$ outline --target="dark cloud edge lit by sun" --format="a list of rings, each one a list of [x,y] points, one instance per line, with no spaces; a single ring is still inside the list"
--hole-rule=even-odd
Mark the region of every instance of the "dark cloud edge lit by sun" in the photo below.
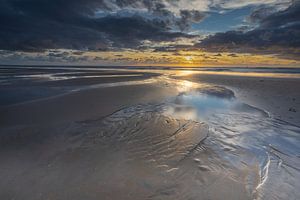
[[[276,66],[299,66],[300,60],[300,0],[293,0],[177,0],[63,0],[1,0],[0,11],[0,64],[74,64],[97,65],[142,65],[165,66],[233,66],[237,65],[258,66]]]

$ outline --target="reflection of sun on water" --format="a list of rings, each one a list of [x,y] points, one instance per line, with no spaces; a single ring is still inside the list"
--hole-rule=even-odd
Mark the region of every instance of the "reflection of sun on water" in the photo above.
[[[175,76],[180,76],[178,77],[182,76],[186,76],[194,74],[194,71],[188,70],[178,70],[177,72],[176,70]]]
[[[184,81],[181,81],[177,82],[177,88],[179,92],[187,92],[193,89],[197,86],[197,84],[192,82],[183,80]]]

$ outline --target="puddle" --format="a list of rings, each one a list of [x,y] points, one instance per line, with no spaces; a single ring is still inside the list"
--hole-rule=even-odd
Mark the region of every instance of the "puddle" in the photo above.
[[[174,102],[173,109],[174,114],[179,111],[186,112],[184,111],[191,112],[192,109],[195,116],[190,119],[207,120],[212,116],[217,113],[241,113],[239,112],[246,113],[250,113],[258,115],[267,116],[269,115],[265,111],[261,110],[255,108],[238,101],[234,96],[219,97],[211,95],[204,94],[200,92],[191,92],[187,94],[185,93],[181,94],[175,98]]]
[[[300,185],[299,181],[300,175],[300,161],[299,157],[300,153],[300,128],[292,125],[286,122],[270,118],[267,112],[241,102],[237,99],[225,88],[218,89],[214,88],[210,91],[204,89],[204,91],[200,89],[181,94],[170,101],[171,104],[167,112],[177,118],[188,119],[204,122],[209,126],[209,136],[204,140],[203,145],[211,150],[219,156],[216,157],[223,159],[223,163],[231,163],[228,167],[237,175],[244,171],[251,172],[245,178],[244,182],[239,182],[247,188],[249,197],[257,199],[283,199],[288,196],[291,199],[300,199],[299,195],[296,190]],[[216,165],[212,157],[210,167]],[[284,182],[284,186],[280,186],[282,181]],[[193,156],[198,157],[197,153]]]

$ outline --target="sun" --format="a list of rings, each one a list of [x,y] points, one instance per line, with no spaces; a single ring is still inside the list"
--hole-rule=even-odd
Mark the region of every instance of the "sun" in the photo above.
[[[194,60],[193,56],[185,56],[184,59],[189,63],[193,63],[193,58]]]

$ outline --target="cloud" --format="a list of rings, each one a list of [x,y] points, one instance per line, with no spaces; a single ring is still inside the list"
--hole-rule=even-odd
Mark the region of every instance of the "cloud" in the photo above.
[[[148,20],[138,16],[127,17],[109,16],[97,19],[79,19],[80,22],[65,24],[53,21],[44,21],[28,22],[29,19],[24,19],[27,21],[14,21],[14,23],[7,24],[4,30],[0,31],[1,40],[0,45],[1,49],[12,50],[39,51],[39,50],[60,48],[85,50],[105,50],[114,47],[131,48],[139,45],[142,40],[162,41],[172,40],[179,37],[190,37],[189,35],[179,32],[170,32],[169,26],[165,22],[156,20]]]
[[[237,57],[239,56],[233,53],[232,53],[227,55],[230,57]]]
[[[230,31],[209,36],[200,43],[195,45],[196,46],[211,51],[219,52],[222,51],[237,52],[242,53],[246,52],[250,53],[273,54],[278,54],[285,57],[292,57],[299,60],[300,36],[300,1],[294,1],[291,6],[284,10],[281,10],[277,12],[270,12],[270,15],[261,14],[261,11],[255,11],[250,15],[253,20],[259,23],[258,27],[252,30],[244,32],[245,31]]]
[[[284,7],[288,6],[291,2],[290,0],[213,0],[211,4],[217,7],[220,7],[224,9],[232,9],[244,7],[246,6],[261,5],[275,6]]]
[[[58,0],[1,0],[0,17],[0,49],[7,50],[38,51],[61,48],[68,49],[105,51],[109,49],[118,48],[137,48],[143,40],[158,41],[170,41],[180,37],[193,37],[181,31],[176,31],[176,26],[181,30],[188,28],[190,23],[200,21],[205,16],[201,12],[193,10],[182,10],[178,16],[165,6],[171,3],[156,0],[152,1],[122,0],[109,1],[103,0],[66,0],[62,1]]]
[[[191,23],[194,23],[202,21],[205,17],[205,14],[201,12],[195,10],[189,11],[191,10],[181,10],[180,12],[180,16],[181,16],[180,20],[178,20],[177,24],[181,30],[185,30],[188,29]]]
[[[250,5],[275,4],[282,4],[288,0],[267,0],[263,1],[253,0],[248,1],[242,0],[136,0],[27,0],[0,0],[1,5],[0,10],[0,49],[6,50],[39,51],[61,48],[69,49],[86,50],[106,51],[116,48],[137,48],[144,40],[155,41],[171,41],[180,37],[193,37],[186,33],[192,23],[197,23],[204,19],[207,12],[217,7],[229,9]]]
[[[169,52],[176,55],[180,52],[185,52],[202,49],[216,52],[214,57],[220,57],[219,51],[255,53],[263,54],[275,53],[293,58],[299,55],[299,4],[295,1],[291,4],[291,0],[152,0],[27,0],[0,0],[0,50],[5,50],[0,60],[27,60],[32,61],[36,60],[47,62],[65,60],[66,62],[105,61],[109,62],[107,57],[99,56],[88,58],[88,51],[117,52],[114,57],[115,61],[126,61],[125,57],[121,56],[124,51],[155,53]],[[200,38],[207,37],[200,35],[201,29],[189,34],[189,29],[193,24],[198,23],[205,19],[207,15],[213,12],[225,12],[231,9],[241,8],[247,6],[256,6],[248,19],[250,23],[256,25],[255,29],[249,31],[248,27],[240,31],[233,31],[222,33],[218,33],[205,39],[200,43],[193,45]],[[171,62],[167,56],[156,62]],[[19,52],[35,52],[31,56]],[[136,62],[145,61],[137,57]],[[154,59],[149,57],[148,63]],[[48,49],[58,49],[52,51]]]

